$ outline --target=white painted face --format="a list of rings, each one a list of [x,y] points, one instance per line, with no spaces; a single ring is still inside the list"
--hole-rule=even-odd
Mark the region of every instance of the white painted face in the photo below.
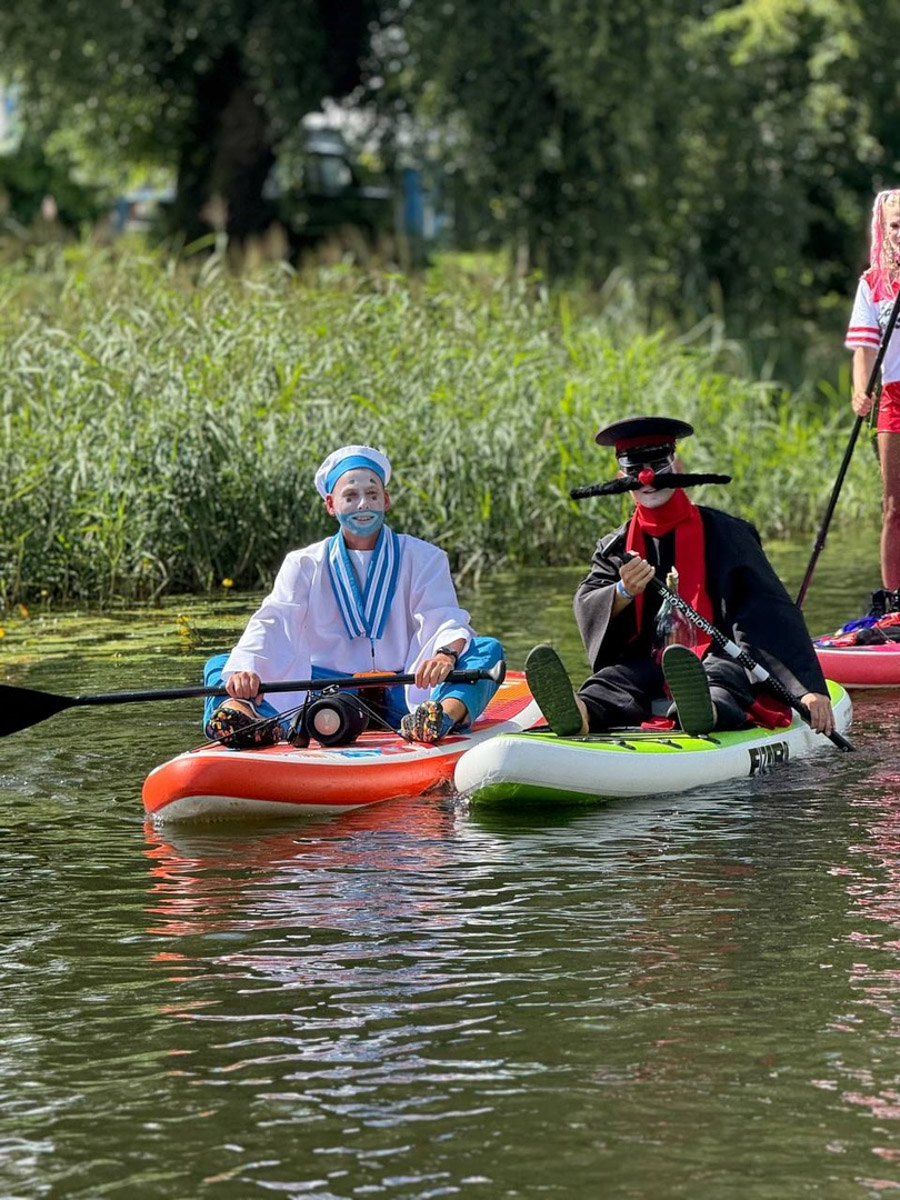
[[[390,497],[378,475],[365,468],[352,468],[338,478],[331,493],[326,497],[325,504],[326,510],[339,521],[343,529],[357,538],[376,537],[390,506]]]
[[[675,488],[659,489],[647,486],[636,490],[631,493],[634,503],[647,508],[654,508],[662,506],[673,496]],[[637,476],[640,470],[645,466],[651,466],[657,476],[666,473],[670,473],[674,470],[675,458],[674,452],[661,461],[658,457],[639,466],[631,466],[628,470],[620,469],[619,473],[620,477],[627,475]]]
[[[643,488],[634,492],[633,496],[635,503],[647,508],[655,508],[664,505],[674,494],[675,489],[665,489]]]

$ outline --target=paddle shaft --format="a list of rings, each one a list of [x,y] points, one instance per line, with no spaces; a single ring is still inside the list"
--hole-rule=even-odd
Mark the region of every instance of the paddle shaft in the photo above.
[[[711,638],[731,657],[743,665],[755,681],[765,685],[777,696],[784,701],[809,724],[810,714],[806,706],[789,692],[779,680],[757,662],[751,656],[704,617],[687,601],[661,581],[655,578],[651,581],[653,586],[698,627]],[[828,735],[830,741],[844,752],[855,750],[854,745],[838,731]]]
[[[810,585],[817,561],[824,547],[827,534],[862,425],[865,417],[857,416],[853,428],[825,514],[814,544],[813,551],[796,600],[798,607],[802,607],[807,592]],[[898,291],[867,382],[866,394],[871,397],[876,387],[880,369],[900,312],[900,291]]]
[[[407,685],[415,683],[415,673],[390,673],[384,674],[299,680],[260,684],[260,692],[283,692],[317,690],[321,691]],[[225,696],[229,694],[224,687],[195,686],[183,688],[146,691],[120,692],[70,697],[68,706],[89,706],[188,698]],[[487,678],[495,679],[497,675],[490,670],[452,670],[443,683],[473,683]]]
[[[225,688],[218,686],[197,686],[146,691],[127,691],[69,697],[30,689],[0,685],[0,738],[31,726],[61,711],[70,708],[204,697],[224,697],[229,694]],[[360,689],[415,684],[416,675],[412,673],[385,673],[297,680],[260,684],[260,692],[289,692],[312,691],[330,692],[347,689]],[[485,679],[500,684],[505,677],[506,663],[502,660],[490,669],[467,669],[451,671],[444,682],[471,684]]]

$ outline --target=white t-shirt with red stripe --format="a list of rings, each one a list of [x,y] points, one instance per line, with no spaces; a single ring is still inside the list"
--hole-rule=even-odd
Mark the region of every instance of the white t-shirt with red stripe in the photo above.
[[[874,299],[876,282],[874,271],[868,270],[860,278],[844,345],[850,349],[869,348],[877,351],[890,316],[894,301],[894,296],[886,296],[878,300]],[[888,345],[882,364],[882,379],[885,384],[900,381],[900,331],[895,330]]]

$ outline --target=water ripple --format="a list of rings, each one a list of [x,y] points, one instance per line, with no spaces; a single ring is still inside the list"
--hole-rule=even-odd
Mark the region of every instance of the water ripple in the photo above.
[[[473,813],[454,801],[410,800],[302,825],[179,832],[142,824],[137,797],[152,749],[131,746],[113,723],[117,768],[72,723],[70,741],[10,741],[0,777],[0,1001],[4,1030],[0,1064],[0,1190],[7,1196],[251,1196],[258,1192],[317,1197],[554,1196],[606,1195],[762,1200],[814,1190],[825,1198],[878,1195],[899,1184],[896,1052],[900,1006],[900,739],[897,702],[863,697],[858,704],[857,755],[823,754],[760,779],[680,796],[523,816]]]

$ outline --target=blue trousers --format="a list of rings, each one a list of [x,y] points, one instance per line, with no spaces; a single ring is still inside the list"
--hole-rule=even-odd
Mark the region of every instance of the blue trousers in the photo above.
[[[473,683],[444,683],[432,690],[431,699],[440,702],[449,698],[459,699],[466,706],[470,725],[483,712],[497,688],[497,684],[487,678]],[[503,659],[503,647],[496,638],[479,636],[474,638],[457,663],[456,670],[489,670]],[[401,719],[409,711],[405,701],[405,689],[398,686],[385,688],[386,706],[385,718],[393,729],[399,728]],[[218,654],[207,660],[204,670],[204,685],[214,687],[222,686],[222,672],[228,654]],[[346,674],[313,665],[310,678],[321,679],[324,686],[329,678],[346,677]],[[226,697],[206,697],[204,712],[204,726],[223,701]],[[278,710],[264,699],[257,707],[262,716],[278,717]],[[281,722],[286,732],[292,719],[292,715]]]

